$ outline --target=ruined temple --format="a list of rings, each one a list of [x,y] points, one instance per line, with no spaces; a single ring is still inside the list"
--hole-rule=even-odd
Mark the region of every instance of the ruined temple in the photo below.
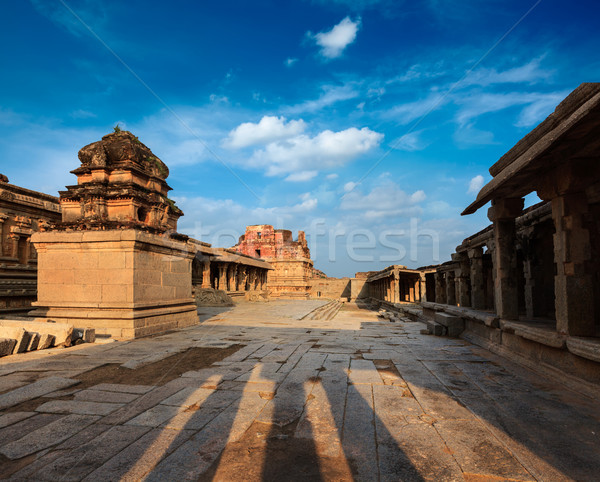
[[[488,216],[492,224],[464,240],[449,260],[425,275],[426,295],[422,301],[422,311],[406,307],[402,310],[427,323],[431,333],[458,336],[502,354],[509,353],[524,363],[550,373],[565,372],[585,382],[600,383],[600,227],[600,83],[583,83],[562,102],[553,113],[490,167],[491,181],[482,188],[475,201],[464,210],[463,215],[472,214],[491,201]],[[535,191],[542,202],[524,209],[524,196]]]
[[[62,210],[62,226],[72,228],[98,229],[132,227],[153,232],[177,231],[177,219],[184,214],[167,195],[171,189],[166,182],[169,172],[168,167],[131,133],[127,131],[119,131],[104,136],[101,140],[83,147],[78,154],[81,166],[70,172],[77,176],[77,185],[67,186],[67,191],[60,191],[60,202]]]
[[[293,240],[291,231],[282,229],[274,229],[272,225],[253,225],[246,227],[246,233],[241,236],[237,245],[232,248],[240,253],[265,260],[272,266],[273,270],[268,272],[268,283],[271,296],[275,298],[289,298],[306,299],[310,297],[310,281],[313,275],[313,262],[310,258],[310,253],[303,230],[298,232],[298,241]]]
[[[30,241],[32,234],[61,219],[59,202],[58,198],[11,184],[6,176],[0,174],[0,314],[7,314],[24,313],[31,309],[31,303],[36,301],[37,287],[37,253]]]
[[[120,339],[149,335],[197,323],[198,317],[192,293],[191,267],[197,248],[186,236],[176,233],[177,219],[183,214],[166,195],[170,189],[166,182],[168,171],[167,166],[131,133],[119,130],[79,150],[80,167],[72,171],[79,183],[60,193],[62,221],[44,232],[36,233],[32,238],[39,257],[37,309],[31,315],[44,319],[52,319],[70,323],[78,327],[95,329],[96,333]]]

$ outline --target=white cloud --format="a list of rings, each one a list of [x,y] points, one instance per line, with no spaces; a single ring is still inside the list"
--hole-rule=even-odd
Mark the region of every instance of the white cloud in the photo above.
[[[480,191],[484,184],[484,177],[481,175],[477,175],[471,179],[469,183],[469,187],[467,193],[470,194],[476,194]]]
[[[349,192],[353,190],[357,185],[357,183],[353,182],[349,182],[345,184],[343,188],[345,192]]]
[[[416,216],[420,214],[422,210],[419,204],[423,202],[426,198],[425,192],[421,190],[416,191],[412,194],[408,194],[392,181],[387,181],[375,187],[366,195],[356,189],[344,195],[340,206],[341,210],[362,211],[365,218],[370,219],[380,219],[387,216]]]
[[[308,192],[298,196],[298,202],[290,205],[264,207],[239,203],[231,199],[217,199],[198,196],[199,197],[172,196],[185,214],[179,221],[178,226],[179,231],[195,238],[220,247],[231,247],[244,232],[247,225],[256,224],[271,224],[278,228],[283,228],[297,230],[306,228],[310,223],[318,204],[318,200]]]
[[[283,180],[293,182],[303,182],[308,181],[312,179],[318,175],[318,171],[313,170],[309,171],[302,171],[290,174]]]
[[[359,156],[379,146],[384,135],[366,128],[358,129],[353,127],[342,131],[334,132],[330,130],[323,131],[313,137],[304,134],[278,141],[269,143],[265,148],[256,151],[250,160],[250,164],[254,167],[265,169],[266,175],[271,176],[294,173],[300,171],[329,169],[342,166]]]
[[[323,92],[321,94],[317,99],[306,101],[292,106],[284,107],[283,110],[291,114],[296,114],[306,112],[316,112],[335,103],[346,100],[352,99],[358,97],[359,93],[352,84],[345,84],[340,86],[324,85],[321,88]]]
[[[391,147],[394,149],[406,151],[411,152],[417,151],[425,149],[427,145],[421,138],[421,133],[424,131],[419,131],[413,132],[403,135],[402,137],[398,138],[391,143]]]
[[[548,115],[552,113],[558,104],[565,98],[565,92],[558,92],[560,93],[551,94],[539,99],[528,106],[524,109],[519,116],[515,125],[518,127],[531,127],[545,119]]]
[[[398,105],[385,112],[385,116],[395,120],[402,125],[407,124],[439,108],[449,100],[439,93],[432,93],[423,99]]]
[[[330,30],[326,32],[320,32],[316,34],[308,33],[309,37],[314,38],[316,42],[321,48],[320,52],[323,57],[330,59],[339,57],[347,46],[355,40],[361,22],[360,18],[353,22],[349,17],[345,17],[340,23],[336,25]]]
[[[46,17],[56,24],[61,26],[68,30],[72,35],[79,37],[90,34],[85,25],[66,8],[58,2],[49,2],[42,0],[31,0],[31,2],[37,12]],[[100,32],[109,20],[108,7],[105,2],[90,0],[85,0],[79,3],[75,9],[78,17],[82,18],[87,25],[90,25],[95,32]]]
[[[461,82],[461,87],[471,85],[490,86],[488,85],[507,83],[527,83],[532,84],[542,80],[547,80],[554,72],[540,68],[542,58],[537,58],[524,65],[499,72],[495,69],[480,69],[470,73],[468,77]]]
[[[332,174],[328,174],[326,177],[327,180],[334,180],[338,178],[340,176],[336,173],[330,173]]]
[[[288,67],[292,67],[298,60],[297,58],[287,58],[284,62],[284,64]]]
[[[303,120],[291,120],[287,123],[285,117],[265,116],[257,123],[253,123],[249,122],[243,123],[231,131],[223,143],[226,147],[235,148],[241,148],[253,145],[264,144],[297,135],[303,132],[306,126]]]
[[[220,103],[225,104],[229,103],[229,98],[226,96],[216,94],[212,94],[209,96],[209,100],[213,103]]]
[[[532,119],[549,108],[548,106],[556,106],[570,92],[564,92],[542,93],[534,93],[512,92],[500,94],[492,93],[475,93],[456,98],[455,102],[461,106],[456,118],[457,122],[463,126],[473,119],[487,113],[500,111],[508,108],[521,105],[530,105],[520,122],[531,122]]]
[[[473,122],[463,125],[459,125],[453,136],[453,137],[459,148],[469,148],[475,145],[487,145],[496,144],[493,132],[475,128]]]

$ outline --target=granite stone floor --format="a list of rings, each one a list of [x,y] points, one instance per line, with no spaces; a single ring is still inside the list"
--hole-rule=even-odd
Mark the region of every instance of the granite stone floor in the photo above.
[[[200,308],[202,324],[175,333],[134,341],[47,350],[0,359],[0,477],[16,480],[330,480],[600,480],[600,398],[574,392],[558,383],[462,340],[420,335],[423,324],[410,322],[391,323],[354,304],[346,304],[331,321],[302,318],[324,301],[280,301],[265,303],[242,303],[233,308]],[[238,345],[240,349],[207,368],[186,371],[165,383],[164,379],[172,368],[167,365],[152,384],[135,382],[135,370],[195,347],[227,348]],[[130,383],[106,382],[80,389],[78,377],[105,364],[118,364],[132,371]]]

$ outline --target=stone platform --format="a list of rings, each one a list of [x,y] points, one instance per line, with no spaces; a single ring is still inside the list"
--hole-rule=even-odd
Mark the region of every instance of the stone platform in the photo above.
[[[500,480],[596,480],[600,470],[600,418],[599,395],[586,396],[465,341],[419,334],[423,323],[381,320],[375,312],[346,303],[333,319],[311,319],[305,315],[324,305],[323,300],[243,303],[233,308],[199,308],[201,324],[152,338],[29,353],[0,359],[0,475],[15,480]],[[203,369],[188,369],[184,354],[174,363],[169,356],[204,347],[228,349],[228,356]],[[126,383],[100,379],[92,384],[81,380],[104,364],[118,365],[120,373],[132,371]],[[141,384],[135,374],[161,359],[166,363],[155,379]],[[168,377],[176,369],[182,376]]]

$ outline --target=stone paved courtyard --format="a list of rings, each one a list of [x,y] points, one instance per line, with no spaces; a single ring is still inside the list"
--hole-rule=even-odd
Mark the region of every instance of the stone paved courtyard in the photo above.
[[[325,303],[321,301],[279,301],[267,303],[243,303],[233,308],[201,308],[201,325],[153,338],[31,353],[0,359],[0,475],[17,480],[567,480],[598,480],[600,472],[600,408],[597,397],[579,393],[462,340],[420,335],[421,323],[391,323],[377,317],[375,312],[348,304],[330,321],[304,316]],[[208,367],[194,369],[192,349],[210,351],[217,361]],[[120,376],[93,379],[108,365],[118,368]],[[142,370],[159,365],[151,383]]]

